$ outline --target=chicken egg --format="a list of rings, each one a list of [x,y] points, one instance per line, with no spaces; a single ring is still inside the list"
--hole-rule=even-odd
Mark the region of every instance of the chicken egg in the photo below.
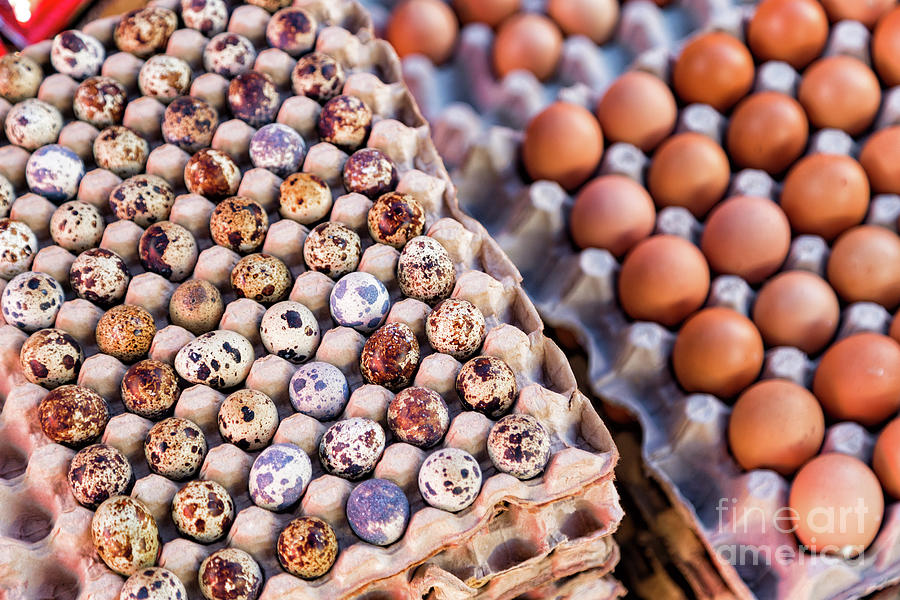
[[[892,126],[877,131],[870,136],[862,147],[859,157],[859,161],[867,176],[873,192],[878,193],[900,194],[900,126]]]
[[[725,112],[750,91],[754,77],[754,67],[753,58],[747,48],[736,38],[726,33],[718,32],[711,32],[698,35],[685,45],[675,64],[673,71],[673,86],[680,99],[685,103],[707,103],[720,112]]]
[[[874,31],[871,41],[872,62],[883,84],[889,88],[900,84],[900,7],[892,10],[880,19]],[[889,0],[892,5],[893,0]]]
[[[818,275],[804,270],[782,272],[766,282],[759,292],[753,307],[753,320],[768,346],[795,346],[809,355],[817,354],[833,337],[837,329],[840,316],[840,308],[838,299],[831,287]]]
[[[556,24],[544,15],[532,13],[519,13],[505,20],[500,26],[494,41],[493,54],[493,63],[497,76],[502,79],[511,72],[517,70],[529,71],[540,80],[546,80],[554,74],[562,53],[562,36]]]
[[[451,56],[456,40],[458,29],[456,18],[448,5],[440,0],[406,0],[395,7],[388,24],[385,37],[393,46],[401,58],[414,54],[423,54],[436,64],[441,64]]]
[[[604,175],[593,180],[584,187],[577,196],[570,217],[570,230],[575,243],[582,248],[600,248],[608,250],[616,256],[621,256],[629,250],[638,242],[651,234],[655,224],[656,212],[652,199],[643,186],[628,177],[617,175]]]
[[[546,9],[548,14],[559,26],[567,36],[582,35],[587,37],[597,44],[603,44],[610,39],[618,22],[619,14],[619,4],[617,0],[549,0]]]
[[[463,24],[478,22],[494,27],[519,10],[522,0],[452,0],[452,5]]]
[[[843,130],[852,135],[857,135],[869,127],[876,116],[881,100],[881,89],[877,78],[870,68],[858,59],[844,55],[836,55],[819,59],[810,65],[804,73],[798,88],[797,97],[807,114],[812,125],[818,128],[835,128]]]
[[[875,444],[872,461],[872,466],[885,492],[895,498],[900,498],[900,418],[896,418],[887,424],[880,434]]]
[[[598,165],[603,151],[603,135],[599,123],[589,111],[577,105],[564,102],[555,102],[536,115],[529,123],[525,131],[522,147],[522,156],[525,167],[530,177],[535,180],[544,179],[555,181],[571,192],[592,176]]]
[[[747,28],[747,39],[750,49],[759,61],[777,60],[786,62],[800,70],[821,54],[827,40],[829,30],[827,16],[820,3],[815,0],[765,0],[756,7],[756,11]]]
[[[666,84],[656,76],[643,71],[635,70],[621,75],[606,91],[596,107],[596,114],[605,135],[610,142],[626,142],[634,145],[644,152],[652,151],[671,133],[675,125],[677,114],[677,108],[674,96]]]
[[[893,232],[880,226],[862,225],[849,230],[840,236],[833,245],[827,268],[827,279],[841,298],[847,302],[859,302],[864,301],[877,302],[889,310],[893,310],[900,302],[900,238]]]
[[[833,23],[844,20],[853,20],[858,21],[870,28],[878,21],[880,17],[893,8],[897,0],[819,0]]]
[[[738,104],[733,113],[727,130],[726,143],[729,154],[737,165],[748,168],[761,169],[773,175],[780,173],[792,164],[802,153],[806,146],[809,128],[803,109],[797,101],[786,95],[770,90],[751,95]]]
[[[657,150],[651,162],[647,177],[647,187],[658,207],[677,206],[686,207],[697,219],[702,219],[713,205],[721,199],[728,187],[730,176],[729,160],[723,149],[712,139],[699,133],[685,132],[671,137],[664,141]]]

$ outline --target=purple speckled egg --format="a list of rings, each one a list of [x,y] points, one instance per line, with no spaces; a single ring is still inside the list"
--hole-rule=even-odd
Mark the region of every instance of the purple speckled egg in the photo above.
[[[282,178],[299,170],[306,153],[305,143],[300,134],[290,127],[279,123],[271,123],[260,128],[251,138],[249,153],[254,167],[267,169]]]
[[[301,413],[319,420],[330,420],[336,418],[344,409],[349,398],[349,387],[346,379],[342,372],[330,363],[316,361],[301,366],[291,378],[289,389],[290,400],[295,410]]]
[[[353,489],[347,501],[346,510],[347,519],[356,535],[366,542],[381,546],[389,545],[401,538],[407,526],[410,516],[410,508],[409,503],[402,489],[391,481],[383,479],[371,479],[361,483]]]
[[[312,472],[310,458],[302,449],[292,444],[274,444],[262,451],[254,462],[249,475],[249,490],[251,498],[257,506],[272,511],[284,510],[299,501],[311,479]]]
[[[379,423],[361,416],[339,421],[331,426],[324,434],[319,445],[319,456],[322,466],[328,473],[351,480],[357,480],[374,470],[385,448],[385,434]]]
[[[85,173],[84,164],[77,154],[68,148],[55,144],[51,144],[42,147],[32,153],[26,164],[26,179],[31,192],[41,195],[54,202],[63,202],[72,198],[76,195],[81,180]]]
[[[451,512],[457,512],[466,508],[474,502],[480,491],[482,483],[482,473],[477,461],[472,455],[463,450],[455,448],[444,448],[433,453],[426,458],[419,471],[418,484],[423,499],[431,506]]]
[[[361,272],[352,272],[341,278],[333,287],[330,297],[330,308],[332,317],[339,325],[353,328],[365,334],[370,333],[382,325],[390,309],[391,304],[388,291],[382,282],[369,273]]]

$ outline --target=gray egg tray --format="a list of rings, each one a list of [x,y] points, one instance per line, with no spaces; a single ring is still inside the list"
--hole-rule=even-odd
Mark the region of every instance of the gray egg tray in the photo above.
[[[881,532],[860,560],[846,561],[837,557],[798,555],[794,535],[772,530],[774,512],[786,505],[790,482],[773,471],[742,472],[728,452],[726,434],[730,406],[713,396],[681,392],[667,365],[675,333],[656,324],[630,321],[617,305],[615,284],[619,263],[608,251],[576,249],[567,234],[567,214],[574,200],[558,184],[544,181],[530,183],[518,162],[522,131],[530,118],[555,98],[574,102],[592,110],[608,84],[625,69],[644,69],[668,80],[670,67],[686,37],[697,31],[724,30],[743,39],[743,26],[754,10],[752,3],[723,0],[676,0],[663,9],[646,0],[625,3],[615,38],[601,48],[579,36],[567,37],[556,76],[543,84],[529,73],[514,72],[498,82],[491,70],[492,30],[479,24],[463,27],[453,60],[438,68],[419,55],[403,60],[404,77],[431,122],[436,145],[450,168],[462,208],[482,223],[523,274],[525,288],[548,325],[574,334],[589,358],[586,368],[589,388],[603,402],[638,419],[642,443],[625,430],[620,439],[642,454],[642,467],[629,456],[619,480],[689,586],[697,597],[842,599],[860,597],[900,580],[900,504],[888,504]],[[808,385],[816,364],[796,348],[779,348],[768,351],[762,377],[783,377]],[[875,436],[854,423],[839,423],[828,428],[824,450],[842,451],[868,461]],[[631,144],[608,145],[598,172],[627,175],[642,183],[649,158]],[[824,54],[848,54],[868,62],[869,32],[858,22],[846,21],[834,25]],[[891,316],[880,305],[857,303],[844,307],[838,336],[866,330],[886,332]],[[696,104],[681,108],[676,130],[701,132],[721,143],[728,119],[708,106]],[[756,292],[739,277],[721,276],[713,280],[708,304],[727,306],[747,315]],[[785,268],[802,268],[823,274],[829,248],[822,239],[806,235],[794,240]],[[774,90],[793,95],[799,75],[785,63],[769,62],[757,67],[755,90]],[[734,171],[729,193],[777,198],[780,184],[758,170]],[[656,230],[698,242],[702,225],[683,209],[669,208],[658,213]],[[856,155],[860,142],[837,130],[822,130],[811,135],[808,152],[827,151]],[[896,230],[900,197],[883,195],[873,197],[866,221]],[[876,129],[900,122],[896,89],[885,91]],[[795,551],[795,561],[766,563],[765,554],[780,546]],[[378,3],[383,25],[393,3]],[[528,10],[543,10],[542,0],[523,3]],[[659,589],[648,584],[644,595],[658,598]],[[740,552],[761,551],[760,560]]]

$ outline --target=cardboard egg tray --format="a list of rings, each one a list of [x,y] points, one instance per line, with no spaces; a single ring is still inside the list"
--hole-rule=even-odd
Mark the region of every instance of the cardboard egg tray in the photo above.
[[[463,28],[451,63],[438,67],[418,55],[403,60],[404,76],[434,128],[436,145],[449,166],[463,208],[482,222],[523,274],[525,288],[548,325],[573,334],[587,353],[586,384],[603,403],[638,419],[639,432],[624,427],[615,437],[625,459],[619,473],[619,487],[628,491],[628,508],[654,536],[644,540],[639,532],[624,532],[642,550],[636,575],[628,553],[623,556],[623,574],[642,597],[683,596],[685,590],[699,598],[794,598],[831,599],[860,597],[900,580],[900,504],[888,505],[879,535],[860,560],[798,553],[794,534],[772,531],[776,511],[786,505],[790,482],[772,471],[743,472],[729,455],[726,434],[730,406],[710,395],[682,393],[671,374],[668,361],[675,333],[656,324],[630,321],[617,305],[615,282],[619,264],[609,252],[595,249],[577,250],[569,239],[567,219],[573,200],[558,184],[544,181],[530,183],[518,159],[523,130],[529,119],[555,98],[574,102],[592,110],[608,84],[625,69],[644,69],[668,80],[669,70],[685,39],[696,31],[723,30],[743,39],[743,25],[753,12],[753,3],[724,0],[676,0],[663,9],[646,0],[625,3],[614,40],[601,47],[578,35],[566,39],[556,75],[543,84],[528,72],[513,72],[498,82],[491,65],[492,30],[478,23]],[[762,377],[783,377],[808,385],[816,365],[796,347],[768,350]],[[824,450],[838,450],[868,461],[875,436],[854,423],[838,423],[827,430]],[[892,317],[878,304],[856,303],[844,307],[838,337],[866,330],[886,332]],[[606,148],[599,172],[627,175],[642,183],[649,158],[632,145],[617,143]],[[869,33],[860,23],[846,21],[833,25],[825,54],[850,54],[868,63]],[[721,143],[728,119],[707,105],[683,106],[675,130],[701,132]],[[739,277],[721,276],[713,280],[708,304],[727,306],[747,315],[755,291]],[[804,236],[794,240],[785,268],[802,268],[823,274],[829,248],[823,240]],[[800,75],[783,62],[758,64],[754,90],[774,90],[793,95]],[[734,171],[728,195],[749,194],[777,199],[780,184],[759,170]],[[703,226],[683,209],[669,208],[659,211],[656,230],[698,241]],[[823,130],[811,135],[808,150],[856,154],[860,142],[837,130]],[[896,229],[900,200],[895,195],[873,196],[866,222]],[[876,129],[900,122],[896,90],[885,90]],[[794,552],[792,560],[765,559],[780,547]],[[525,9],[542,11],[543,1],[524,2]],[[386,22],[391,1],[375,15]]]
[[[253,342],[258,356],[244,385],[271,395],[282,419],[273,442],[293,442],[313,456],[313,479],[294,513],[275,514],[251,504],[246,481],[255,455],[221,441],[215,419],[225,394],[200,384],[182,390],[174,415],[193,420],[203,429],[210,447],[199,477],[216,480],[231,492],[238,513],[226,539],[206,546],[178,537],[168,511],[179,484],[149,472],[143,456],[143,439],[153,422],[123,410],[118,389],[126,364],[97,351],[93,330],[103,311],[69,293],[54,325],[80,340],[86,355],[77,383],[93,388],[109,402],[112,416],[101,441],[119,448],[131,461],[136,479],[132,494],[146,504],[158,522],[164,543],[158,563],[178,574],[192,597],[199,597],[196,575],[200,562],[217,548],[234,545],[252,554],[267,576],[262,598],[613,598],[625,591],[608,574],[620,556],[612,535],[623,515],[612,479],[618,453],[606,428],[587,398],[579,392],[564,353],[543,335],[541,318],[521,287],[519,272],[481,225],[459,210],[453,186],[429,136],[429,129],[400,78],[400,63],[388,43],[375,40],[367,13],[352,0],[300,0],[320,21],[317,49],[340,59],[348,75],[343,93],[360,96],[376,114],[368,143],[394,159],[400,175],[398,190],[415,196],[427,210],[427,232],[447,248],[457,268],[454,296],[471,300],[485,315],[488,331],[482,352],[503,358],[514,369],[521,392],[514,410],[535,415],[552,434],[552,456],[543,476],[523,482],[494,470],[484,446],[492,422],[479,413],[461,412],[453,381],[461,363],[429,349],[423,330],[428,305],[401,297],[394,277],[398,251],[366,241],[360,267],[385,282],[395,302],[387,321],[408,323],[419,337],[423,357],[413,383],[439,391],[451,407],[451,425],[442,445],[468,449],[479,461],[484,473],[483,489],[472,507],[455,514],[425,506],[417,491],[416,476],[427,452],[403,443],[389,443],[374,475],[396,481],[407,493],[413,515],[403,539],[383,549],[358,541],[346,521],[343,506],[354,484],[323,472],[314,455],[326,425],[292,410],[286,388],[296,366],[261,349],[258,328],[265,307],[231,293],[228,274],[240,256],[209,241],[208,220],[214,205],[203,197],[183,193],[182,170],[189,155],[159,141],[157,101],[132,97],[124,122],[152,141],[146,171],[163,177],[180,193],[169,218],[193,232],[201,251],[193,275],[219,286],[227,306],[219,327],[240,332]],[[10,325],[1,326],[0,337],[0,596],[14,600],[54,598],[99,600],[117,598],[123,579],[109,570],[95,553],[90,534],[91,511],[76,504],[65,478],[74,451],[48,441],[37,422],[37,405],[48,391],[25,380],[18,365],[18,352],[27,335]],[[358,363],[365,337],[350,328],[334,327],[327,305],[333,281],[304,267],[301,248],[308,229],[291,220],[277,220],[279,179],[267,171],[246,168],[239,192],[262,203],[272,220],[262,251],[284,259],[296,279],[289,299],[302,302],[315,313],[324,335],[315,357],[340,367],[353,390],[343,417],[366,416],[385,424],[386,407],[393,395],[382,387],[362,384]],[[178,350],[194,336],[167,321],[167,305],[176,284],[141,269],[135,252],[140,226],[108,218],[101,246],[118,252],[133,273],[125,302],[144,306],[158,323],[149,357],[171,363]],[[330,573],[307,582],[282,571],[274,552],[278,532],[297,514],[321,516],[336,529],[341,550]],[[0,147],[0,170],[19,192],[10,217],[29,223],[42,243],[32,267],[65,282],[74,256],[48,239],[48,222],[55,206],[26,190],[22,174],[28,152],[8,145]],[[310,144],[303,170],[321,176],[337,196],[330,218],[357,230],[367,241],[366,214],[371,202],[357,194],[343,194],[339,173],[346,155],[329,143],[314,144],[316,111],[281,111],[278,121],[289,121]],[[110,53],[104,66],[133,92],[140,61],[113,49],[114,18],[91,23],[84,30],[102,41]],[[78,135],[67,138],[89,165],[77,197],[101,207],[118,178],[101,169],[91,170],[90,145],[77,147]],[[247,168],[247,146],[252,129],[242,122],[223,118],[212,144]],[[235,8],[228,27],[261,45],[268,13],[249,4]],[[72,80],[57,73],[47,78],[39,94],[70,116]],[[197,76],[191,92],[204,97],[225,116],[223,78]],[[198,66],[197,31],[177,30],[166,50]],[[290,61],[258,59],[256,67],[289,82]],[[49,72],[48,41],[25,50]]]

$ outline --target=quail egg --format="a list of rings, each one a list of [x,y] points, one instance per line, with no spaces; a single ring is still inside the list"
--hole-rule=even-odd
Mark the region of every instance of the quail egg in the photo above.
[[[140,70],[138,80],[139,89],[144,96],[155,98],[163,103],[167,103],[186,93],[190,85],[192,77],[192,71],[190,65],[180,58],[163,54],[150,57],[143,65]]]
[[[295,363],[302,363],[314,354],[319,344],[320,338],[320,331],[314,315],[307,307],[300,303],[291,301],[284,301],[271,306],[263,315],[260,326],[260,335],[262,343],[268,352]]]
[[[349,398],[349,386],[345,377],[341,371],[330,363],[315,361],[300,366],[291,378],[289,386],[289,396],[294,409],[301,413],[319,420],[330,420],[335,418],[343,412]]]
[[[215,35],[224,31],[227,27],[229,15],[227,3],[223,0],[181,0],[181,16],[186,27],[200,31],[205,36]]]
[[[105,227],[104,220],[98,209],[91,204],[77,200],[73,200],[60,205],[52,215],[49,228],[52,239],[59,246],[74,253],[79,253],[96,246],[100,243]]]
[[[53,67],[56,71],[77,80],[81,80],[99,73],[105,57],[105,51],[102,43],[95,38],[78,30],[67,30],[56,35],[51,46],[50,60]]]
[[[321,141],[328,142],[346,150],[354,150],[364,143],[370,131],[372,120],[372,111],[364,102],[355,96],[339,95],[329,100],[325,103],[319,116],[317,130]]]
[[[115,187],[109,195],[109,202],[111,210],[118,219],[131,220],[141,227],[147,227],[153,223],[167,219],[175,200],[175,195],[171,187],[165,180],[158,176],[149,174],[140,174],[127,179]]]
[[[266,304],[277,302],[285,298],[289,293],[292,281],[290,272],[285,264],[279,258],[266,254],[251,254],[241,259],[232,270],[231,277],[231,284],[237,296],[249,298],[261,303]]]
[[[109,568],[122,575],[129,576],[144,568],[153,566],[158,558],[162,545],[156,521],[147,507],[140,501],[127,496],[117,495],[109,498],[100,505],[94,514],[91,525],[91,532],[94,545],[99,555]]]
[[[77,501],[88,508],[93,509],[112,496],[125,494],[134,481],[132,467],[124,454],[113,446],[102,444],[95,444],[84,448],[75,454],[70,465],[67,478],[71,492]]]
[[[209,225],[211,235],[214,242],[218,245],[228,248],[242,254],[258,250],[265,240],[269,224],[268,217],[262,206],[256,201],[244,196],[235,196],[219,203],[212,212]]]
[[[217,35],[208,42],[203,52],[203,61],[205,69],[209,72],[216,73],[227,78],[232,78],[240,74],[251,70],[256,59],[256,52],[252,42],[245,37],[235,33],[225,32]]]
[[[250,157],[254,167],[267,169],[279,177],[286,177],[300,169],[306,151],[304,139],[292,128],[279,123],[270,123],[260,128],[251,138],[249,150]]]
[[[224,548],[214,552],[201,563],[198,575],[200,591],[206,600],[257,600],[262,587],[263,574],[255,560],[247,553],[236,548]]]
[[[197,260],[198,252],[196,241],[190,231],[178,224],[168,221],[160,221],[149,226],[140,237],[139,244],[139,253],[140,261],[144,268],[175,282],[181,281],[188,277],[192,272]]]
[[[387,289],[382,282],[369,273],[361,272],[351,272],[339,279],[333,288],[330,297],[330,311],[333,318],[339,325],[353,328],[365,334],[370,333],[382,325],[390,309],[390,297]]]
[[[190,96],[183,96],[174,100],[166,107],[161,128],[164,140],[168,143],[172,144],[189,153],[195,153],[211,144],[215,131],[218,125],[218,114],[216,110],[203,100]]]
[[[450,420],[448,407],[441,396],[435,391],[422,387],[412,387],[400,390],[388,404],[387,419],[388,425],[396,438],[400,441],[424,448],[433,446],[441,440],[448,429]]]
[[[277,408],[271,398],[262,392],[243,388],[225,398],[218,411],[218,427],[223,439],[243,450],[253,451],[266,447],[274,436],[279,424],[279,418]]]
[[[363,348],[360,359],[360,370],[366,382],[383,386],[391,390],[398,390],[409,384],[418,365],[420,355],[418,342],[411,328],[403,323],[389,323],[374,332],[366,342]]]
[[[463,450],[455,448],[444,448],[433,453],[426,458],[419,471],[418,482],[420,492],[424,500],[433,507],[452,512],[458,512],[470,506],[478,496],[482,483],[482,474],[478,463],[472,455]]]
[[[175,369],[181,377],[192,383],[208,385],[217,389],[232,387],[242,382],[248,376],[254,357],[253,345],[244,337],[236,332],[225,330],[215,330],[197,337],[182,348],[175,357]]]
[[[79,447],[97,440],[102,434],[109,419],[109,408],[105,400],[98,394],[89,388],[73,385],[62,385],[49,392],[41,401],[38,410],[38,417],[44,434],[52,441],[72,447]]]
[[[504,361],[498,358],[490,356],[478,356],[465,363],[458,373],[456,380],[456,390],[463,405],[467,408],[481,412],[491,418],[497,418],[508,410],[515,401],[518,395],[518,390],[514,373]]]
[[[316,226],[308,235],[304,243],[303,250],[304,260],[308,268],[325,274],[333,279],[337,279],[355,270],[358,266],[361,255],[361,242],[359,236],[352,230],[342,224],[329,221]]]
[[[68,148],[53,143],[42,147],[32,153],[26,164],[26,181],[31,191],[44,197],[53,202],[61,202],[71,199],[77,194],[80,182],[85,173],[84,164],[77,154]]]
[[[311,224],[324,218],[332,208],[332,195],[328,184],[316,175],[305,173],[293,173],[286,178],[281,185],[279,198],[280,214],[283,218],[291,219],[305,225]]]
[[[207,281],[200,279],[191,279],[181,284],[171,296],[169,304],[169,316],[172,324],[182,327],[195,335],[199,335],[216,329],[224,312],[224,304],[221,294],[217,288]]]
[[[353,153],[345,162],[342,172],[342,178],[345,189],[349,192],[354,192],[362,194],[373,200],[393,190],[397,185],[398,179],[397,169],[392,160],[379,150],[371,148],[363,148]]]
[[[550,457],[551,445],[550,436],[537,419],[527,414],[512,414],[504,417],[494,424],[489,434],[487,444],[488,453],[493,463],[498,470],[524,480],[533,478],[543,471]]]
[[[327,573],[335,562],[338,552],[338,542],[333,529],[328,523],[316,517],[304,516],[293,519],[279,535],[276,548],[279,561],[285,570],[294,575],[306,579],[314,579]]]
[[[425,236],[418,236],[409,241],[403,249],[399,257],[397,267],[397,280],[402,293],[408,297],[432,304],[449,296],[455,284],[455,272],[453,263],[447,250],[435,239]]]
[[[235,507],[232,499],[227,490],[218,482],[207,480],[188,481],[175,495],[172,502],[172,519],[179,532],[189,538],[202,543],[211,543],[221,538],[227,533],[233,522],[235,514]]]
[[[272,48],[279,48],[295,58],[311,50],[315,45],[317,25],[316,19],[306,10],[300,7],[287,7],[276,12],[269,21],[266,28],[266,38]]]
[[[241,179],[241,174],[240,170],[231,158],[224,152],[208,148],[204,148],[191,157],[184,169],[184,179],[187,189],[192,193],[204,196],[215,202],[236,195]]]
[[[480,310],[473,304],[466,300],[455,298],[448,298],[438,303],[426,319],[425,330],[429,343],[436,351],[448,354],[459,360],[468,358],[480,348],[485,336],[485,320]]]
[[[186,600],[188,596],[183,584],[175,574],[167,569],[159,567],[151,567],[136,571],[125,583],[120,591],[119,600]]]
[[[102,352],[112,356],[126,363],[131,363],[145,356],[149,350],[156,332],[153,316],[143,308],[138,306],[125,304],[112,307],[101,317],[97,324],[95,334],[98,349]]]
[[[391,481],[383,479],[371,479],[361,483],[354,488],[347,501],[346,508],[347,519],[355,534],[365,542],[381,546],[390,545],[402,537],[410,518],[410,506],[405,494],[401,488]]]
[[[256,71],[250,71],[236,75],[229,85],[227,98],[230,109],[234,117],[244,121],[253,127],[259,127],[274,120],[280,105],[280,96],[274,83],[269,75]]]
[[[322,436],[319,447],[319,458],[322,466],[328,473],[351,480],[358,480],[374,470],[385,448],[385,433],[379,424],[371,419],[360,417],[354,417],[339,421],[330,426]]]
[[[207,442],[201,429],[193,421],[177,417],[171,417],[155,424],[148,432],[144,441],[144,452],[150,471],[176,481],[193,477],[199,472],[207,451]]]
[[[63,125],[62,115],[56,107],[36,98],[30,98],[16,104],[8,111],[5,122],[5,132],[8,141],[27,150],[32,151],[48,144],[54,144],[57,140]]]
[[[249,0],[248,4],[257,6],[271,13],[273,13],[280,9],[290,5],[292,0]]]
[[[42,329],[32,334],[24,343],[20,351],[20,362],[25,378],[32,383],[52,389],[75,381],[84,358],[84,354],[79,343],[69,334],[59,329]]]
[[[300,58],[292,71],[292,86],[295,94],[308,97],[318,102],[325,102],[339,94],[343,86],[345,78],[343,69],[339,62],[329,55],[319,52],[312,52]]]
[[[142,58],[155,54],[164,50],[171,35],[177,27],[178,23],[177,15],[171,10],[158,6],[150,6],[125,13],[120,20],[114,32],[114,40],[119,50],[131,53]]]
[[[16,276],[8,282],[0,297],[0,306],[5,322],[27,332],[31,332],[50,327],[54,324],[58,311],[65,300],[63,288],[53,277],[39,272],[27,271]]]
[[[127,102],[127,90],[121,83],[111,77],[95,76],[87,79],[77,87],[73,100],[73,108],[76,118],[87,122],[96,127],[101,128],[120,123],[124,115]]]
[[[132,130],[120,125],[114,125],[102,130],[94,141],[93,148],[94,157],[98,166],[111,171],[121,178],[127,178],[138,174],[143,171],[149,154],[149,146],[146,140]]]
[[[0,96],[12,104],[36,96],[43,79],[43,71],[38,63],[24,54],[16,53],[10,53],[0,58]]]
[[[37,238],[29,227],[24,223],[4,218],[0,220],[0,278],[9,279],[24,272],[29,268],[38,249]]]
[[[390,192],[379,197],[368,211],[367,222],[369,233],[375,242],[385,244],[401,250],[409,240],[422,235],[425,224],[425,212],[423,207],[416,199],[409,195],[396,192]]]
[[[94,248],[85,251],[78,255],[69,270],[69,284],[78,297],[85,299],[105,308],[109,307],[117,303],[125,296],[130,280],[130,273],[124,261],[112,251],[100,248]]]
[[[120,384],[121,399],[126,409],[148,419],[157,420],[169,413],[175,405],[179,397],[178,378],[173,368],[168,364],[152,359],[146,359],[132,365],[125,373]]]
[[[0,218],[8,217],[12,203],[15,199],[15,192],[11,183],[7,178],[0,174]]]
[[[259,507],[273,511],[282,511],[298,502],[310,481],[312,476],[311,463],[308,455],[300,448],[292,444],[274,444],[262,451],[254,462],[249,475],[249,492],[252,500]]]

